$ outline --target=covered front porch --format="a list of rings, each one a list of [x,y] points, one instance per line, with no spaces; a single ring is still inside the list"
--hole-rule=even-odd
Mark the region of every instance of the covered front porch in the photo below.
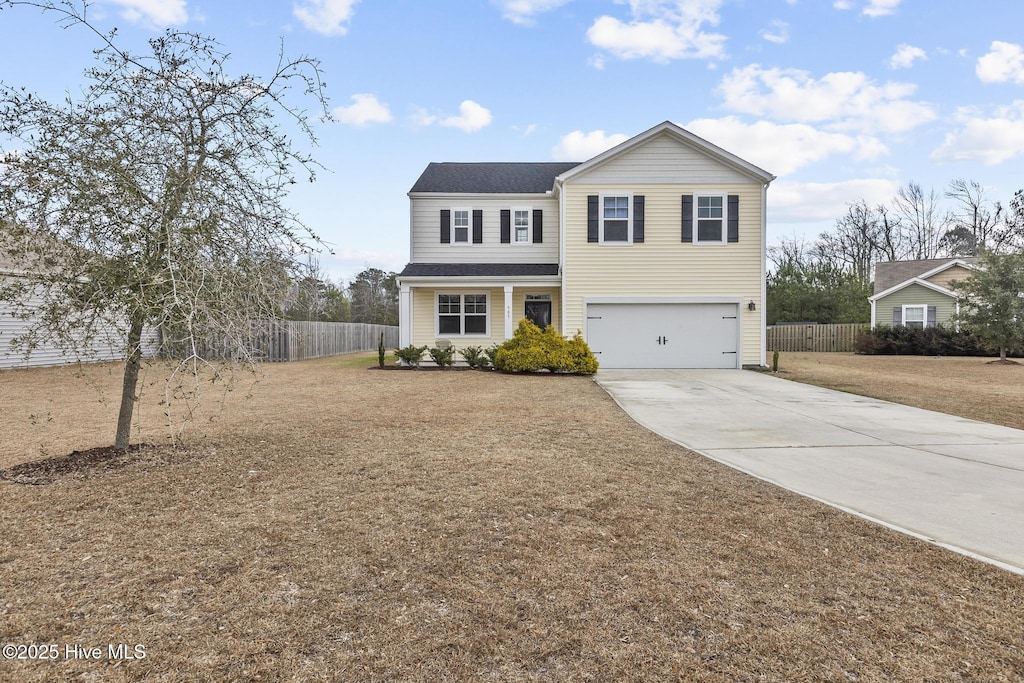
[[[436,271],[446,264],[409,264],[399,277],[400,291],[400,345],[434,346],[440,339],[449,340],[457,349],[469,346],[489,346],[511,338],[519,321],[525,317],[542,327],[552,325],[560,331],[562,314],[561,283],[556,264],[510,264],[512,272],[501,274],[466,274],[466,264],[447,264],[449,268],[441,274],[417,274],[423,271]],[[524,265],[534,265],[535,272],[524,272]],[[417,269],[417,265],[430,266],[435,268]]]

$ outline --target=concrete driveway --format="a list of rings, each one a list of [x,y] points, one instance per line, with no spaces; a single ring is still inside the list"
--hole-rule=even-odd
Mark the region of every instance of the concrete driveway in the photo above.
[[[658,434],[709,457],[799,493],[938,544],[1024,574],[1024,431],[1018,430],[792,382],[756,372],[732,370],[602,370],[594,377],[634,420]]]

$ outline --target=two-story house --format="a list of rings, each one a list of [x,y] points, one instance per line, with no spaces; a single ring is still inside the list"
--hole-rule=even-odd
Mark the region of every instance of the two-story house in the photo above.
[[[411,188],[411,261],[399,275],[401,344],[434,345],[441,338],[459,347],[496,344],[510,337],[519,319],[528,318],[542,326],[550,324],[568,336],[580,331],[604,368],[733,368],[765,364],[765,212],[767,187],[775,176],[667,121],[583,163],[431,163]]]

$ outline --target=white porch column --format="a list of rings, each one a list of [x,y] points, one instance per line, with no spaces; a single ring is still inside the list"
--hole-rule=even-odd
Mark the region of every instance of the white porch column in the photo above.
[[[400,290],[399,303],[400,347],[403,348],[408,346],[412,343],[411,339],[412,331],[412,310],[411,289],[409,285],[403,284]]]
[[[504,304],[505,312],[504,319],[505,323],[504,328],[504,339],[512,339],[514,329],[514,325],[512,305],[513,285],[507,283],[504,287]]]

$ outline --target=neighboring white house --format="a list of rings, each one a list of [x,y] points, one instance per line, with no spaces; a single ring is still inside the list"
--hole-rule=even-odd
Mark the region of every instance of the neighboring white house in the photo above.
[[[112,323],[104,328],[88,348],[77,354],[64,351],[51,341],[39,344],[26,358],[23,350],[12,348],[11,342],[24,333],[31,322],[14,316],[10,302],[0,301],[0,369],[7,368],[61,365],[65,363],[123,360],[125,332]],[[25,271],[20,269],[8,258],[0,253],[0,281],[26,276]],[[145,357],[155,355],[159,346],[159,337],[156,330],[150,330],[145,333],[143,341]],[[29,306],[39,306],[43,296],[38,295],[28,300]]]
[[[767,187],[775,176],[667,121],[583,163],[430,163],[408,194],[411,203],[410,262],[399,275],[401,344],[431,345],[443,338],[460,347],[498,343],[510,337],[518,321],[525,317],[569,335],[580,331],[604,368],[647,367],[671,368],[756,366],[765,364],[765,212]]]

